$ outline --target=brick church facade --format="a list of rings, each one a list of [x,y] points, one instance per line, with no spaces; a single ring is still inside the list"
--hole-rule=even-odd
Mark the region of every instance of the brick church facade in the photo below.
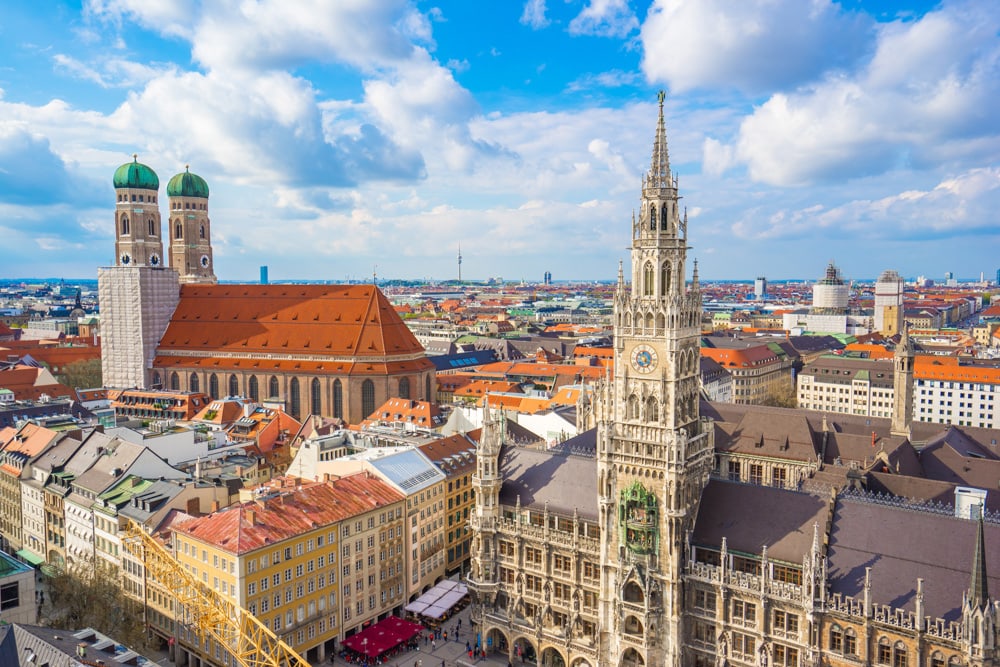
[[[167,253],[164,244],[159,205],[159,179],[153,170],[135,159],[115,171],[116,209],[116,264],[99,270],[99,291],[102,319],[102,368],[105,386],[117,388],[157,388],[208,393],[212,398],[240,395],[254,400],[282,404],[286,412],[299,419],[311,414],[339,418],[357,424],[391,397],[432,400],[435,372],[423,349],[376,285],[281,285],[217,284],[211,242],[211,221],[208,215],[208,184],[187,169],[168,182]]]

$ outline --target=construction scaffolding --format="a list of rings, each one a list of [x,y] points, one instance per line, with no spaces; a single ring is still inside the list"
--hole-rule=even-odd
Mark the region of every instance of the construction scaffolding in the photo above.
[[[178,622],[191,631],[203,646],[209,637],[223,647],[237,662],[240,667],[310,667],[309,663],[252,614],[198,580],[183,568],[166,548],[134,522],[130,522],[122,542],[125,549],[143,564],[147,578],[157,582],[173,594]]]

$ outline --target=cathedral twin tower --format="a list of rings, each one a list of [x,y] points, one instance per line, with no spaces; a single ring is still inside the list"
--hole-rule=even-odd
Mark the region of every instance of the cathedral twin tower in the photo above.
[[[162,227],[158,200],[159,178],[152,169],[137,161],[136,155],[132,162],[124,164],[115,171],[113,182],[116,192],[116,267],[164,267]],[[204,179],[186,169],[169,180],[167,187],[169,218],[169,266],[175,270],[181,283],[215,283],[208,213],[209,188]]]
[[[159,206],[159,179],[156,173],[133,156],[133,161],[122,165],[115,171],[113,181],[116,194],[115,221],[115,265],[98,270],[99,292],[102,315],[102,370],[105,387],[150,387],[150,370],[157,345],[178,302],[181,284],[215,284],[208,206],[209,189],[205,180],[187,170],[172,177],[167,185],[168,204],[169,266],[164,260],[163,228]]]

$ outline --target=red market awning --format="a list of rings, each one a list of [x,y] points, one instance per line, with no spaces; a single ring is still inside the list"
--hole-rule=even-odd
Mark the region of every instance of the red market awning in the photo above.
[[[343,640],[342,645],[354,651],[374,658],[410,639],[424,630],[424,626],[419,623],[393,616],[389,617]]]

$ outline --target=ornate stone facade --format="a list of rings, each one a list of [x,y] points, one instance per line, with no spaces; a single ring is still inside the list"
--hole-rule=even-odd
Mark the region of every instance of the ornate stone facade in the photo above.
[[[1000,548],[1000,527],[995,514],[978,523],[848,491],[819,479],[812,433],[790,409],[779,418],[764,408],[743,407],[755,415],[723,426],[701,417],[698,396],[700,294],[696,266],[690,283],[685,282],[686,218],[678,208],[677,181],[669,167],[661,97],[652,165],[643,185],[641,213],[633,222],[631,291],[620,269],[614,305],[615,371],[595,396],[596,429],[546,452],[518,446],[505,437],[503,415],[488,409],[477,454],[470,589],[483,650],[551,667],[824,666],[889,665],[893,667],[994,666],[998,664],[997,620],[1000,605],[989,596],[985,553]],[[740,439],[752,426],[760,432],[757,457],[791,460],[792,450],[805,452],[782,479],[726,480],[728,467],[716,461],[716,433],[730,451],[722,463],[738,460]],[[936,546],[930,535],[940,536],[962,553],[974,552],[971,587],[968,572]],[[848,444],[845,434],[828,435],[825,424],[819,439]],[[900,431],[899,417],[889,427]]]

